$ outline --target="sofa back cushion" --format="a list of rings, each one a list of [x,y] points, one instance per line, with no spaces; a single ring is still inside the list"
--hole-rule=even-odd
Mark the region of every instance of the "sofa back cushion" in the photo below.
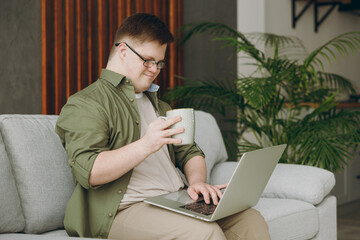
[[[205,154],[205,158],[207,167],[207,181],[209,184],[210,180],[211,172],[214,166],[218,163],[226,161],[228,157],[226,149],[220,130],[214,117],[210,114],[202,111],[196,110],[195,113],[195,121],[196,125],[195,130],[195,141]]]
[[[58,136],[54,131],[57,116],[35,115],[2,115],[0,126],[5,148],[10,162],[21,202],[21,206],[25,220],[24,233],[39,233],[63,227],[63,222],[66,205],[72,193],[74,186],[71,170],[67,162],[67,156]]]
[[[24,230],[25,224],[25,220],[22,212],[19,195],[16,187],[15,180],[12,174],[11,166],[6,153],[4,144],[1,132],[1,124],[0,127],[0,233],[13,232],[20,232]]]
[[[333,173],[327,170],[312,166],[291,164],[278,164],[265,189],[261,197],[274,198],[283,198],[299,200],[307,202],[316,205],[323,201],[324,198],[328,195],[335,185],[335,177]]]

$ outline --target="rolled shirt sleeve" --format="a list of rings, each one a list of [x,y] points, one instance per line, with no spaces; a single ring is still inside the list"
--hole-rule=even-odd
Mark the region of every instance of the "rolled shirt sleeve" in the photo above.
[[[100,152],[109,149],[108,141],[109,137],[108,123],[103,113],[101,113],[102,110],[98,103],[91,101],[91,99],[82,98],[72,99],[70,98],[67,104],[63,108],[57,122],[56,131],[62,140],[64,146],[68,155],[68,162],[72,168],[72,172],[76,182],[77,182],[83,187],[87,189],[92,187],[89,183],[90,174],[94,161]]]
[[[205,156],[203,152],[198,146],[195,142],[191,145],[175,146],[174,145],[174,150],[176,162],[176,167],[178,167],[183,173],[184,171],[184,167],[188,161],[192,158],[196,156],[200,156],[205,157]]]

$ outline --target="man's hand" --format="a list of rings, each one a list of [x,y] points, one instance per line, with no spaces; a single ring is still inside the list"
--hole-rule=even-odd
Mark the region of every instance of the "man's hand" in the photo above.
[[[187,190],[187,191],[190,197],[194,200],[198,200],[200,194],[202,195],[206,204],[210,204],[210,197],[211,197],[213,204],[216,205],[218,204],[219,200],[222,196],[222,192],[219,190],[226,188],[228,184],[212,185],[202,182],[201,182],[190,185]]]
[[[170,137],[173,135],[178,134],[184,132],[184,128],[182,127],[177,128],[173,129],[169,129],[170,126],[180,121],[181,121],[181,116],[175,116],[177,117],[170,118],[167,120],[160,118],[159,118],[154,121],[149,125],[145,134],[142,139],[145,148],[146,147],[147,148],[149,152],[153,153],[158,151],[163,145],[168,144],[177,144],[181,143],[181,139],[175,139]]]

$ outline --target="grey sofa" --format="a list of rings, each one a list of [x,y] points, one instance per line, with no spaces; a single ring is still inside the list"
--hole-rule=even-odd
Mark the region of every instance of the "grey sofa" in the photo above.
[[[0,239],[80,239],[69,237],[63,228],[63,221],[66,204],[73,190],[74,185],[70,168],[67,163],[66,154],[54,129],[57,116],[41,115],[0,115]],[[254,208],[260,211],[268,223],[272,239],[323,239],[329,240],[336,239],[336,198],[328,195],[335,183],[334,175],[328,171],[312,167],[286,164],[278,164],[259,202]],[[227,155],[221,134],[214,118],[208,113],[196,111],[196,141],[205,153],[208,169],[208,181],[214,184],[227,182],[236,164],[235,162],[227,162]]]

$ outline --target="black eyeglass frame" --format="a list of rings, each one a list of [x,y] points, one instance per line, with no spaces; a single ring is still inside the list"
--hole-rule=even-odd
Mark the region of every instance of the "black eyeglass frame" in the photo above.
[[[123,43],[134,53],[142,60],[144,61],[143,65],[148,68],[150,68],[155,64],[156,64],[158,70],[163,69],[165,65],[165,61],[163,60],[161,60],[157,62],[155,60],[151,59],[146,59],[144,58],[137,52],[125,42],[120,42],[115,44],[116,47]]]

